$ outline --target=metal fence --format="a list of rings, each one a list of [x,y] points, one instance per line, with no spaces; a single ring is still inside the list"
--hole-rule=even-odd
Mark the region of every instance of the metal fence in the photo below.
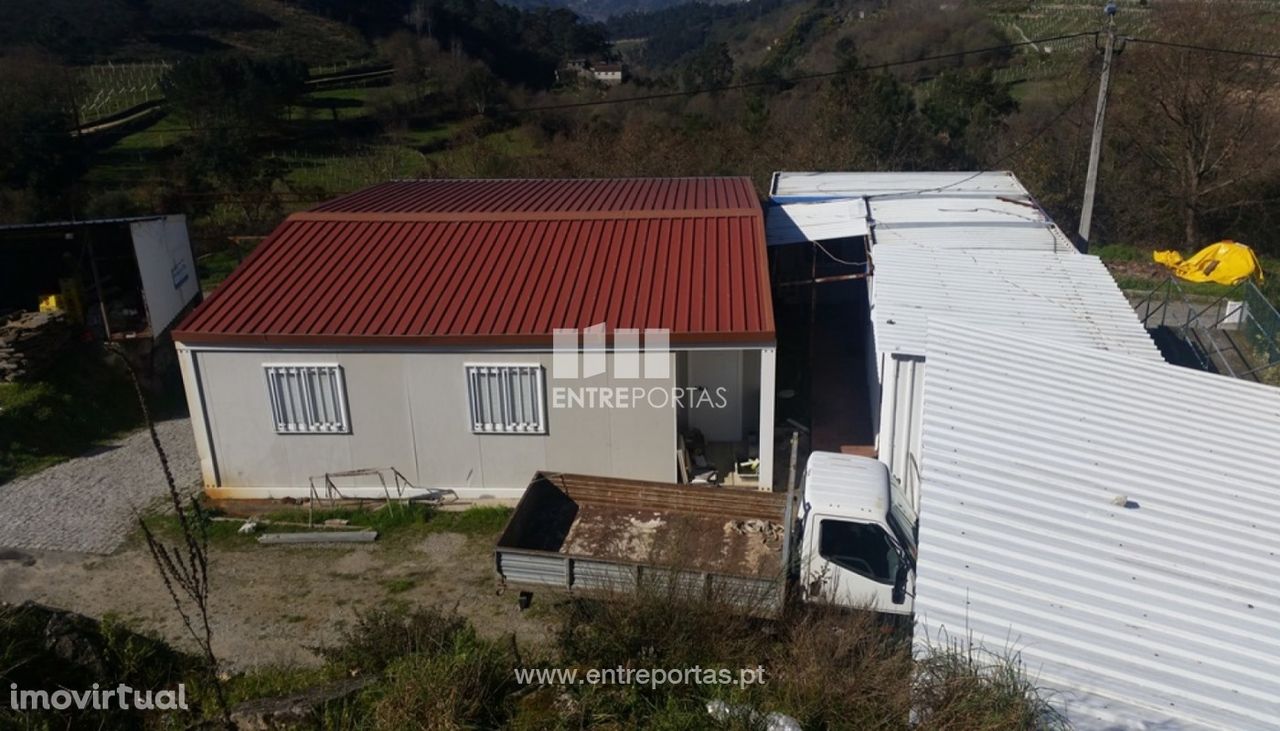
[[[1185,346],[1190,359],[1179,359],[1179,363],[1235,377],[1280,385],[1280,314],[1264,293],[1250,280],[1243,281],[1215,298],[1193,296],[1173,276],[1134,306],[1147,330],[1170,334]]]

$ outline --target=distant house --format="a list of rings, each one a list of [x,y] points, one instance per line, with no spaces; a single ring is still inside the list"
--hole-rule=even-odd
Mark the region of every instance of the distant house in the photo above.
[[[556,73],[556,80],[562,83],[567,83],[577,80],[583,79],[611,85],[619,84],[626,80],[627,76],[625,63],[594,63],[584,58],[575,58],[567,61]]]
[[[464,495],[516,496],[537,469],[667,481],[690,479],[709,463],[731,478],[739,461],[759,456],[757,488],[772,486],[775,334],[766,261],[762,210],[749,180],[742,178],[691,179],[427,181],[385,183],[289,217],[175,332],[207,493],[222,497],[307,496],[311,487],[357,469],[391,468],[416,488],[450,488]],[[382,496],[379,480],[348,480],[341,494]]]
[[[607,63],[593,66],[591,70],[594,79],[602,83],[611,85],[622,83],[625,79],[625,65],[620,63]]]

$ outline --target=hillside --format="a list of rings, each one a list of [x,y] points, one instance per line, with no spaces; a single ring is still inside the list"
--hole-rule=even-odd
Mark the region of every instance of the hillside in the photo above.
[[[109,62],[170,61],[193,54],[233,50],[265,55],[291,55],[307,63],[315,64],[368,56],[371,46],[355,28],[304,9],[300,4],[276,0],[22,0],[6,0],[0,4],[0,55],[26,46],[38,46],[66,62],[80,64]]]

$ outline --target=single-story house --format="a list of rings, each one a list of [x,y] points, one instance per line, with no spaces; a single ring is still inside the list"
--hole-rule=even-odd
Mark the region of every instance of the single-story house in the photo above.
[[[464,496],[515,496],[537,469],[665,481],[695,478],[710,468],[724,482],[772,488],[775,337],[761,204],[746,178],[402,181],[374,186],[288,217],[211,296],[174,330],[207,494],[231,498],[301,497],[334,488],[343,495],[383,496],[385,489],[449,488]]]

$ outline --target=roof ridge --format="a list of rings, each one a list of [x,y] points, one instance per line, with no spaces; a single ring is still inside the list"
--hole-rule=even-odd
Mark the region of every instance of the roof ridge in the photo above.
[[[683,218],[723,218],[762,217],[762,209],[757,208],[716,208],[671,210],[655,209],[538,211],[461,211],[439,212],[388,211],[307,211],[294,213],[287,218],[287,222],[356,222],[389,223],[569,221],[662,219]]]

